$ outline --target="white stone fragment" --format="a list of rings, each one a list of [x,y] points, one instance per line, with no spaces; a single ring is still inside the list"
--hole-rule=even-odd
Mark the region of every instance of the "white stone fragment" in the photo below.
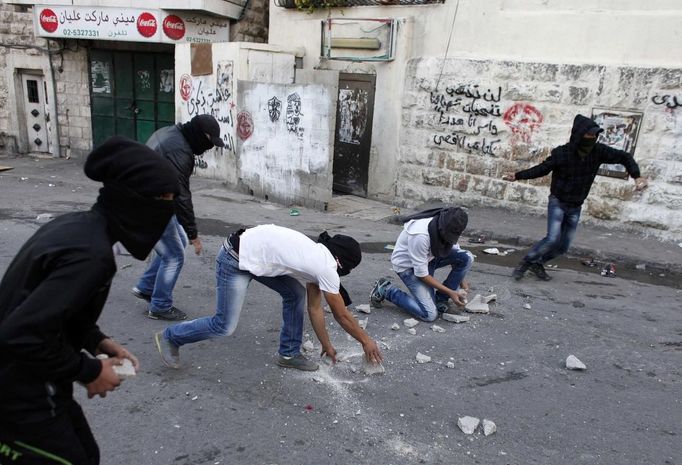
[[[482,298],[482,301],[486,303],[486,304],[491,302],[492,301],[496,301],[497,299],[497,295],[495,294],[491,294]]]
[[[408,333],[412,335],[416,335],[416,329],[414,328],[409,328],[407,331]]]
[[[400,325],[397,323],[393,323],[393,326],[392,324],[391,329],[395,331],[400,330]]]
[[[128,359],[124,358],[121,365],[114,365],[113,368],[117,375],[122,379],[128,379],[136,376],[136,372],[132,362]]]
[[[321,377],[312,377],[313,381],[320,384],[324,384],[325,382],[325,380]]]
[[[456,323],[462,323],[466,322],[470,320],[470,317],[466,315],[462,315],[443,313],[442,315],[442,319],[448,321]]]
[[[496,255],[500,254],[500,252],[498,248],[492,247],[494,248],[488,248],[483,250],[484,253],[489,254]]]
[[[451,369],[455,368],[455,364],[453,362],[449,361],[446,363],[446,367],[448,368],[452,368]]]
[[[470,435],[474,433],[480,422],[480,420],[475,417],[465,416],[458,419],[457,425],[465,434]]]
[[[368,321],[368,318],[363,319],[365,320],[358,320],[358,322],[359,326],[363,329],[366,329]]]
[[[530,309],[532,308],[530,304],[529,303],[525,303],[523,306],[524,309]]]
[[[49,213],[43,213],[38,215],[37,215],[36,219],[40,221],[46,221],[51,219],[55,216]]]
[[[418,363],[427,363],[431,361],[431,357],[418,352],[416,356],[416,359]]]
[[[480,313],[485,314],[489,313],[489,307],[480,294],[476,294],[474,298],[469,301],[465,307],[465,310],[470,313]]]
[[[312,352],[314,349],[314,345],[310,340],[306,340],[301,346],[304,351],[308,352]]]
[[[328,313],[332,313],[332,312],[330,307],[325,305],[324,308],[323,306],[325,312]]]
[[[414,327],[415,326],[419,323],[418,321],[412,318],[408,319],[405,319],[403,323],[405,327],[410,328]]]
[[[569,355],[566,360],[566,368],[573,370],[586,370],[586,365],[575,356],[573,355]]]
[[[382,363],[374,364],[368,361],[366,357],[363,356],[363,370],[366,375],[383,374],[385,373],[385,369]]]
[[[369,304],[361,304],[355,306],[355,310],[362,313],[369,314],[371,313],[371,309]]]
[[[484,435],[487,436],[494,434],[497,430],[497,426],[496,425],[493,421],[485,419],[484,418],[482,423]]]
[[[432,331],[436,332],[441,333],[445,332],[445,329],[437,325],[432,325],[431,327]]]

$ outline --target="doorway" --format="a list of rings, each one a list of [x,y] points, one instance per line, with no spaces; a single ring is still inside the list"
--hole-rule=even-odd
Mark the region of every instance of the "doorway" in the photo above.
[[[367,74],[340,73],[335,136],[333,170],[333,189],[339,192],[367,197],[368,187],[368,176],[376,76]]]
[[[26,136],[27,143],[29,152],[50,152],[50,145],[48,125],[49,120],[48,111],[47,93],[45,80],[43,74],[36,74],[25,72],[20,73],[21,80]]]
[[[156,129],[174,124],[175,120],[174,97],[174,58],[172,53],[155,53],[100,50],[91,50],[89,59],[90,73],[90,91],[92,110],[93,145],[97,146],[110,136],[121,135],[145,143]]]

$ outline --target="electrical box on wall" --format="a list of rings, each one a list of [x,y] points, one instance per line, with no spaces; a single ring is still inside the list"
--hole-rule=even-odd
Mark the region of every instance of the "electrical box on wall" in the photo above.
[[[352,19],[331,18],[321,21],[321,57],[332,60],[357,61],[390,61],[394,59],[398,20],[382,18],[364,19]]]

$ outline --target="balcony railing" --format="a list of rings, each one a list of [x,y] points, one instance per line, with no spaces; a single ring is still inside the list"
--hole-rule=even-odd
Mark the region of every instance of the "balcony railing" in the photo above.
[[[290,9],[298,9],[306,11],[328,8],[340,8],[362,6],[410,6],[415,5],[438,4],[445,3],[445,0],[275,0],[275,4],[279,7]]]

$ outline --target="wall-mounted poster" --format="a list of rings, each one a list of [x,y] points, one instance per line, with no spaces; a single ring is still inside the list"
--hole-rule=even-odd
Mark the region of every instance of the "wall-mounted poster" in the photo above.
[[[643,114],[638,112],[600,108],[594,108],[592,111],[592,119],[604,130],[599,136],[598,142],[607,145],[616,149],[626,151],[634,156],[635,149],[642,120]],[[628,174],[624,166],[617,164],[602,164],[598,172],[601,175],[626,179],[628,178]]]

